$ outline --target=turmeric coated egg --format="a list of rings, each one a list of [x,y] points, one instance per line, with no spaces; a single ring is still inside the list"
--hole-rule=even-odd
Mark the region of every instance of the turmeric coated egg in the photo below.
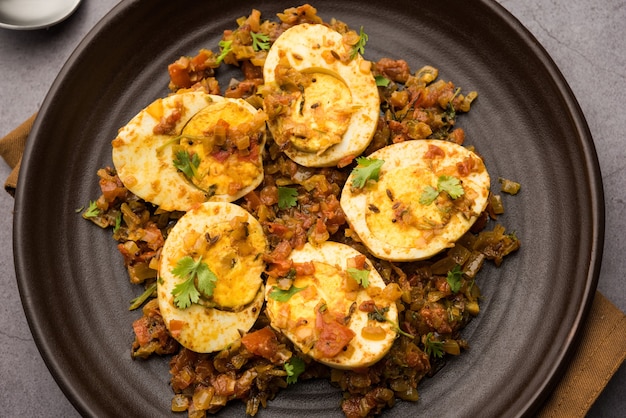
[[[206,202],[191,209],[183,215],[170,232],[164,244],[159,264],[159,276],[157,290],[160,311],[171,335],[185,347],[196,352],[212,352],[221,350],[237,340],[253,326],[262,308],[264,297],[264,287],[261,275],[264,269],[263,255],[267,250],[268,245],[261,226],[256,219],[240,206],[225,202]],[[185,263],[201,267],[211,283],[209,292],[197,281],[201,278],[181,274],[181,266]],[[197,298],[192,304],[188,298],[186,307],[184,298],[197,291]]]
[[[284,334],[304,353],[318,361],[335,368],[352,369],[367,367],[377,362],[387,353],[396,337],[397,311],[395,301],[401,293],[397,284],[386,286],[382,278],[367,258],[353,248],[341,243],[327,241],[318,246],[307,243],[300,249],[294,249],[289,257],[294,266],[289,278],[269,277],[266,284],[266,312],[272,327]]]
[[[367,159],[382,162],[377,180],[370,179],[361,187],[355,187],[355,181],[359,168],[353,170],[342,191],[340,203],[350,227],[374,256],[394,261],[408,261],[428,258],[451,246],[467,232],[487,205],[490,188],[490,178],[482,159],[475,153],[464,147],[448,141],[438,140],[412,140],[387,146],[369,155]]]
[[[119,177],[125,186],[136,195],[168,211],[186,211],[195,204],[207,201],[235,201],[258,186],[263,178],[262,154],[265,143],[265,114],[241,99],[232,99],[200,92],[185,92],[158,99],[140,112],[118,132],[117,136],[112,142],[113,149],[112,158]]]
[[[264,108],[268,115],[268,126],[275,140],[284,150],[287,156],[299,164],[310,167],[321,167],[337,165],[340,161],[354,158],[363,152],[372,139],[375,131],[379,114],[379,96],[375,80],[371,72],[371,63],[352,51],[353,46],[346,43],[342,35],[325,25],[304,23],[290,28],[280,35],[270,49],[266,58],[263,71],[265,86],[262,90],[264,97]]]

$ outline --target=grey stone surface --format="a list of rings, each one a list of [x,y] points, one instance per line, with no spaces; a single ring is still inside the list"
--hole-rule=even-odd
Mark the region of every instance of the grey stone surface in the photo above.
[[[570,85],[585,115],[594,138],[602,171],[606,198],[606,237],[603,262],[598,289],[622,311],[626,311],[626,291],[623,284],[626,248],[626,147],[624,141],[626,122],[622,109],[626,99],[626,2],[619,0],[500,0],[501,4],[528,28],[552,57]],[[57,385],[40,357],[28,327],[20,301],[15,278],[12,249],[12,224],[13,198],[0,191],[0,291],[3,301],[0,307],[0,415],[10,417],[26,416],[69,417],[78,415]],[[118,1],[112,0],[85,1],[70,19],[48,30],[28,31],[0,30],[0,137],[9,132],[38,109],[62,65],[83,37]],[[587,417],[619,417],[626,411],[626,366],[622,366],[592,407]],[[0,178],[3,182],[10,172],[9,167],[0,160]]]

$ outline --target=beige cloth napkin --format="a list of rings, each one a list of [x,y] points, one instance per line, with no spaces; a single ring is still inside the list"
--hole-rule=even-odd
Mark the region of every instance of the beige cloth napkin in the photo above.
[[[616,307],[600,293],[596,292],[591,308],[582,333],[580,342],[563,377],[537,416],[555,418],[565,418],[584,417],[605,386],[626,358],[626,315]],[[36,113],[10,133],[0,140],[0,154],[13,170],[5,182],[5,189],[14,196],[23,149],[35,118]]]

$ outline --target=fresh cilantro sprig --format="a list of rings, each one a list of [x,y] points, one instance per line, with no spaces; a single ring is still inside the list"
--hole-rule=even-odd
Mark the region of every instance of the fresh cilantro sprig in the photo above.
[[[437,188],[430,186],[426,186],[423,191],[420,197],[419,203],[425,205],[429,205],[438,197],[441,192],[446,192],[452,199],[456,199],[464,194],[464,189],[459,179],[453,176],[443,175],[438,177]]]
[[[297,199],[298,193],[296,188],[284,187],[278,186],[278,205],[280,209],[285,209],[291,207],[297,206]]]
[[[183,172],[186,177],[190,179],[198,176],[198,172],[197,169],[200,163],[200,159],[197,153],[190,155],[188,151],[182,150],[176,152],[173,162],[174,167]]]
[[[381,167],[384,163],[384,160],[374,158],[362,157],[358,157],[356,161],[358,165],[352,171],[353,180],[352,181],[352,187],[357,188],[363,188],[369,179],[378,181]]]
[[[218,45],[221,49],[221,53],[217,56],[216,63],[219,64],[223,61],[226,56],[232,51],[232,40],[227,41],[225,40],[221,40]]]
[[[400,328],[399,324],[387,318],[385,315],[389,310],[389,307],[385,307],[380,309],[374,306],[374,311],[368,313],[368,319],[377,321],[378,322],[387,322],[391,324],[396,332],[409,338],[413,339],[414,337],[413,335],[408,333],[404,331]]]
[[[251,31],[250,34],[252,38],[252,46],[255,51],[265,51],[269,50],[270,46],[270,39],[268,35],[261,33],[256,33]]]
[[[193,303],[198,303],[201,293],[207,296],[211,296],[215,287],[217,276],[212,272],[207,264],[202,261],[202,256],[196,261],[190,256],[186,256],[178,260],[176,267],[170,272],[176,276],[185,280],[175,286],[172,292],[174,299],[174,304],[181,309],[186,309]]]
[[[456,264],[454,268],[447,273],[446,279],[448,284],[449,284],[450,288],[453,293],[458,293],[461,287],[461,281],[463,273],[461,269],[460,265]]]
[[[432,332],[429,332],[426,336],[424,340],[425,353],[430,356],[433,356],[438,358],[442,358],[444,354],[443,345],[443,341],[434,340]]]
[[[284,363],[284,368],[287,373],[287,378],[286,380],[287,384],[292,384],[296,383],[299,376],[301,374],[305,371],[305,363],[303,359],[299,357],[292,357],[289,362]]]
[[[360,29],[358,42],[353,46],[351,51],[350,58],[352,60],[356,58],[358,54],[364,55],[362,54],[364,54],[365,47],[368,41],[368,35],[363,31],[363,27],[361,25]]]
[[[347,271],[350,276],[358,283],[364,288],[367,288],[369,285],[369,270],[363,269],[352,268],[348,268]]]
[[[303,287],[299,288],[292,285],[288,290],[284,290],[277,287],[273,286],[269,294],[270,298],[280,302],[287,302],[292,296],[301,291],[307,288],[308,286]]]

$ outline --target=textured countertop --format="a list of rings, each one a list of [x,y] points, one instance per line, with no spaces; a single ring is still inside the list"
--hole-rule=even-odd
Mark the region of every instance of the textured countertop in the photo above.
[[[501,4],[526,26],[553,58],[579,101],[592,133],[600,162],[606,199],[606,233],[603,260],[598,289],[622,311],[626,311],[626,292],[623,282],[626,252],[626,155],[625,137],[626,119],[621,112],[626,99],[626,2],[622,0],[500,0]],[[26,416],[69,417],[78,415],[57,385],[41,359],[28,327],[19,296],[14,269],[12,246],[13,198],[0,190],[0,293],[3,298],[0,310],[0,416]],[[25,31],[0,30],[0,137],[4,136],[39,108],[48,90],[65,61],[87,32],[116,4],[116,0],[85,1],[70,19],[47,30]],[[626,366],[622,365],[590,411],[589,417],[621,417],[626,409]],[[0,178],[3,182],[10,172],[10,168],[0,160]]]

